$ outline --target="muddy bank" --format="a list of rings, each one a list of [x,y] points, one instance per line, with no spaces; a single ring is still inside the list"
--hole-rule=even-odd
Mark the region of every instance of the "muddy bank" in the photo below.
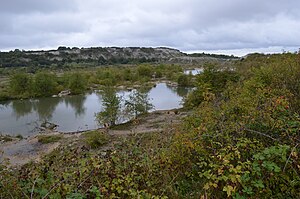
[[[87,131],[66,133],[56,132],[52,130],[46,130],[41,133],[37,135],[20,140],[16,140],[0,144],[0,158],[0,162],[7,161],[13,166],[17,166],[25,164],[31,161],[39,161],[43,155],[47,154],[51,152],[55,149],[60,146],[67,145],[73,145],[80,144],[81,135]],[[143,116],[139,116],[138,119],[122,124],[116,126],[108,129],[97,129],[100,131],[104,131],[113,137],[126,136],[132,134],[142,133],[161,132],[171,132],[175,127],[187,114],[187,113],[180,110],[172,110],[170,111],[156,111]],[[63,137],[59,141],[52,143],[44,144],[38,141],[38,135],[60,135]]]

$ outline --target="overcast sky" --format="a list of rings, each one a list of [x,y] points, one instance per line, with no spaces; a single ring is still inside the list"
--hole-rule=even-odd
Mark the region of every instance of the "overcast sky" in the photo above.
[[[251,52],[279,52],[283,50],[297,51],[300,46],[300,0],[0,0],[0,50],[28,49],[55,49],[59,46],[81,47],[100,46],[165,46],[175,48],[185,52],[212,52],[241,55]]]

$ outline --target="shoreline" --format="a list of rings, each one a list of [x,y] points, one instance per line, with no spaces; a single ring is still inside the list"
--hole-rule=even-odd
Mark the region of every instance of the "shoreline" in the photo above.
[[[96,92],[100,90],[104,87],[106,87],[103,85],[98,85],[95,87],[91,86],[81,93],[77,94],[73,94],[71,93],[59,96],[59,93],[47,96],[38,97],[34,97],[26,96],[28,97],[23,97],[8,95],[4,95],[2,96],[3,93],[1,91],[0,94],[0,104],[16,100],[35,100],[41,98],[61,98],[67,96],[81,95],[85,94],[89,92]],[[154,87],[158,84],[161,83],[165,83],[170,86],[173,87],[178,87],[178,83],[175,81],[169,80],[165,78],[160,78],[158,79],[149,81],[149,82],[144,85],[134,84],[126,84],[114,85],[113,87],[118,90],[127,90],[129,91],[133,89],[137,89],[143,87],[143,86],[148,87]],[[65,90],[61,91],[62,92]]]
[[[36,135],[30,136],[23,139],[9,141],[9,142],[0,143],[0,162],[8,161],[11,167],[21,166],[31,161],[35,162],[39,162],[42,158],[44,156],[50,153],[54,150],[61,146],[73,145],[79,147],[83,145],[82,140],[82,135],[87,132],[94,131],[98,131],[107,133],[111,138],[111,142],[113,142],[114,138],[128,136],[135,134],[149,133],[158,132],[170,131],[174,125],[180,123],[181,119],[188,114],[182,109],[161,110],[152,112],[145,115],[140,115],[134,123],[132,120],[125,123],[119,124],[110,128],[100,128],[93,130],[87,130],[71,132],[64,133],[53,130],[47,129]],[[56,142],[44,144],[38,141],[38,137],[44,135],[46,136],[61,135],[62,139]],[[1,155],[1,151],[3,152]]]

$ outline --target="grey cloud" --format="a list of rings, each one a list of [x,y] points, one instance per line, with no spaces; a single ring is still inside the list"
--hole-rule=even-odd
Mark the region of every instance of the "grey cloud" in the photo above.
[[[71,33],[84,31],[88,28],[85,22],[81,19],[75,16],[71,13],[72,14],[66,14],[58,13],[54,15],[45,15],[37,13],[38,14],[34,14],[23,16],[15,17],[14,23],[18,25],[16,26],[15,27],[15,31],[18,32],[22,32],[26,34],[30,34],[34,33],[37,34],[41,33],[45,34],[54,33]]]
[[[0,12],[2,13],[15,14],[24,14],[34,12],[39,12],[48,13],[62,11],[71,10],[75,10],[77,5],[73,3],[75,2],[71,0],[52,0],[48,1],[40,0],[3,0],[1,1],[0,2]]]
[[[283,0],[223,0],[146,0],[142,1],[134,0],[61,0],[47,1],[35,0],[21,1],[14,0],[0,3],[0,48],[4,49],[19,48],[44,48],[51,47],[55,48],[59,45],[79,46],[166,46],[178,48],[185,51],[197,50],[218,51],[222,49],[232,50],[253,49],[273,49],[277,46],[300,46],[300,20],[300,1],[294,0],[287,1]],[[12,5],[18,5],[16,9]]]

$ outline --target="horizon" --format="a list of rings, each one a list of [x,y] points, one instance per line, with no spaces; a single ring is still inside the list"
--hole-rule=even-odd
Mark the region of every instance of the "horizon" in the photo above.
[[[240,49],[220,50],[191,50],[183,51],[179,49],[173,47],[167,46],[68,46],[60,45],[60,46],[49,48],[28,49],[17,49],[19,48],[14,49],[10,49],[0,50],[0,52],[8,52],[16,50],[25,51],[47,51],[56,50],[60,47],[73,48],[80,48],[78,49],[85,48],[106,48],[115,47],[124,48],[129,47],[129,48],[133,47],[144,48],[168,48],[178,50],[181,52],[188,54],[199,53],[211,54],[220,55],[224,55],[242,57],[247,55],[256,53],[263,54],[271,54],[292,53],[296,53],[298,52],[300,48],[295,47],[286,49],[278,47],[277,48],[257,49]]]

